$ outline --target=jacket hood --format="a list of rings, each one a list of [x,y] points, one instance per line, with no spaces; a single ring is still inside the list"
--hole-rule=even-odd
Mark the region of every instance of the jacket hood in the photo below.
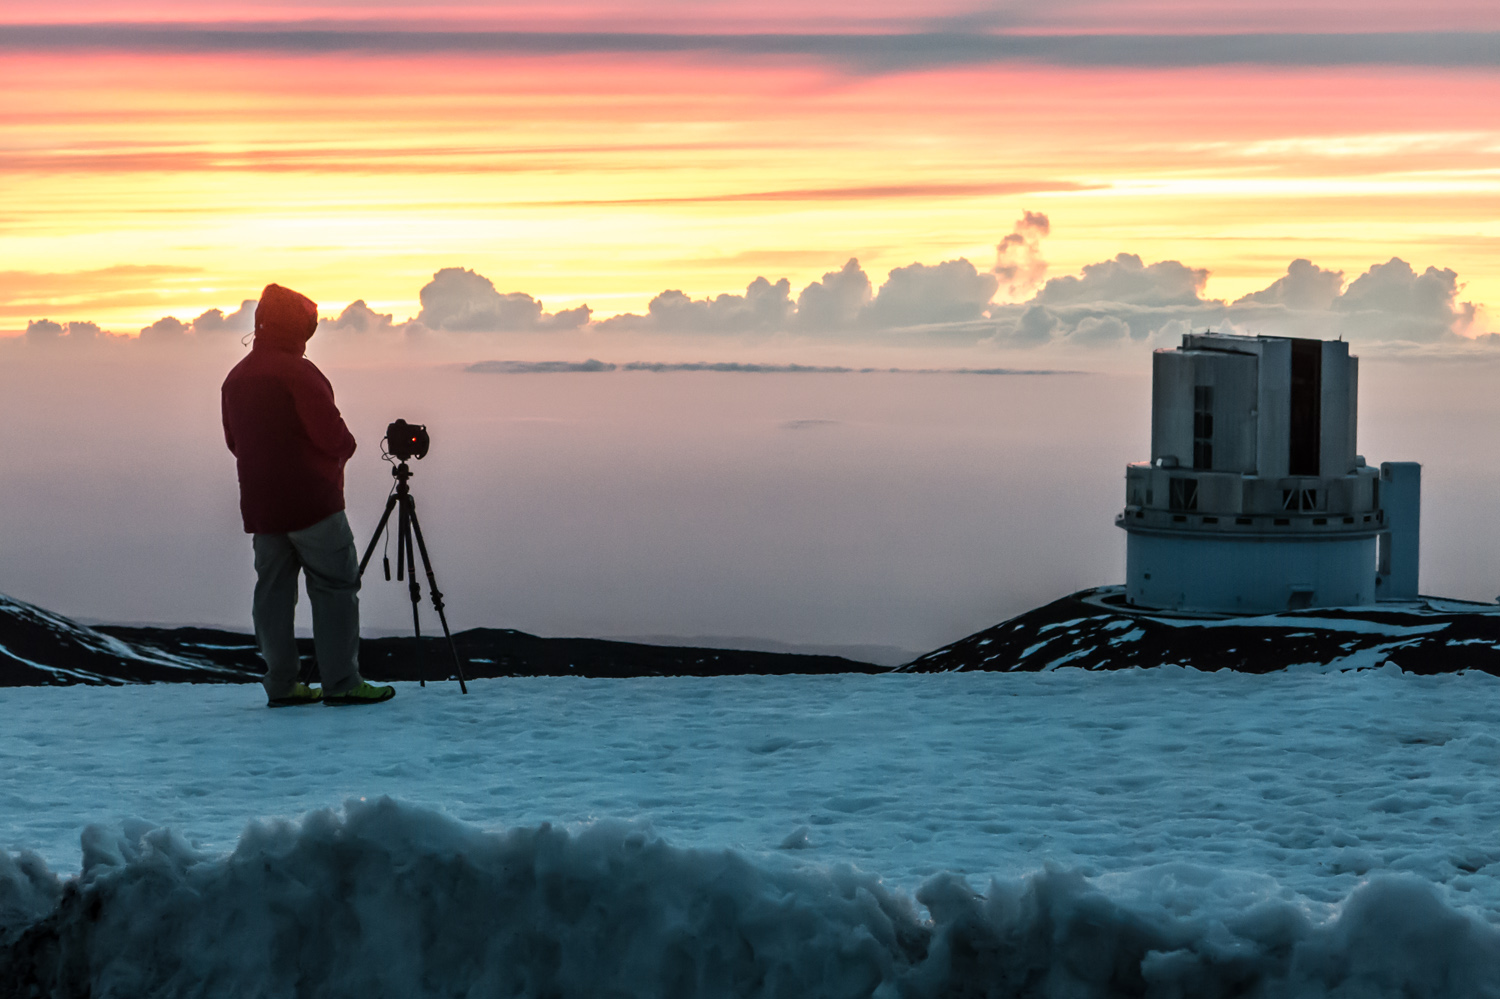
[[[273,283],[266,286],[261,294],[255,313],[255,343],[300,353],[316,329],[318,320],[316,303],[303,295]]]

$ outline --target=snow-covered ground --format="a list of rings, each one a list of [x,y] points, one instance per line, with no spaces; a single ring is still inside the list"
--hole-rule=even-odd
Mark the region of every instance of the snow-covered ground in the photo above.
[[[0,847],[36,851],[48,866],[131,899],[119,926],[153,925],[150,947],[190,946],[213,920],[176,918],[183,884],[232,931],[274,950],[276,918],[306,935],[330,919],[354,918],[364,948],[406,930],[380,922],[393,911],[493,941],[518,933],[518,912],[556,948],[583,947],[596,959],[629,923],[633,961],[658,948],[657,973],[683,945],[671,934],[726,932],[774,964],[746,994],[866,994],[881,981],[897,994],[928,994],[939,956],[946,975],[1001,974],[984,961],[1030,966],[1056,995],[1130,994],[1069,989],[1124,962],[1162,995],[1224,995],[1232,981],[1259,982],[1267,995],[1500,995],[1500,680],[1477,673],[1417,678],[1390,667],[1361,673],[1206,674],[1174,668],[1137,671],[587,681],[569,678],[475,681],[467,698],[453,686],[403,686],[394,702],[374,709],[265,709],[256,686],[0,689]],[[0,937],[56,903],[57,882],[35,859],[0,865]],[[462,994],[479,981],[501,994],[589,994],[543,976],[514,987],[479,956],[469,978],[439,988],[414,964],[409,994]],[[516,868],[564,870],[588,900],[569,917],[545,894],[550,928],[512,881]],[[694,966],[700,995],[735,963],[736,946],[706,939]],[[193,994],[241,956],[205,971],[181,970],[166,994]],[[601,994],[653,994],[622,956],[626,987],[595,980]],[[350,893],[355,917],[331,915],[308,899]],[[245,994],[284,994],[271,961]],[[502,907],[478,916],[454,879]],[[362,987],[337,976],[319,982],[334,995]],[[277,893],[289,878],[308,887],[293,903]],[[106,918],[79,922],[101,948]],[[959,970],[959,936],[978,970]],[[825,946],[822,962],[786,955]],[[118,985],[144,965],[113,966]],[[464,857],[462,878],[442,865]],[[313,813],[300,823],[260,822]]]

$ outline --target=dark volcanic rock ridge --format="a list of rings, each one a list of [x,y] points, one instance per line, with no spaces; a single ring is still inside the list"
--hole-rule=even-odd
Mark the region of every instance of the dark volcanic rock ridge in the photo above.
[[[973,670],[1035,672],[1064,667],[1103,670],[1179,665],[1198,669],[1264,673],[1293,668],[1340,670],[1374,668],[1391,662],[1410,672],[1433,674],[1473,669],[1500,675],[1500,606],[1431,598],[1359,608],[1311,609],[1254,617],[1179,614],[1128,607],[1118,586],[1080,591],[929,653],[893,671],[919,673]],[[29,604],[0,596],[0,686],[189,682],[254,683],[264,671],[251,635],[206,628],[86,626]],[[453,636],[467,678],[571,675],[585,677],[696,676],[885,673],[892,669],[837,656],[669,646],[599,639],[545,638],[510,629],[478,628]],[[361,641],[361,671],[373,681],[451,678],[451,658],[442,638],[423,637],[420,653],[413,637],[382,637]],[[305,677],[317,681],[312,641],[301,639]]]
[[[102,625],[90,627],[17,600],[0,595],[0,686],[87,685],[163,682],[245,683],[258,681],[264,669],[251,635],[209,628],[163,628]],[[515,630],[480,628],[457,633],[453,638],[468,678],[561,675],[601,677],[888,673],[888,668],[836,656],[665,646],[595,639],[543,638]],[[443,638],[423,637],[420,654],[414,637],[386,637],[361,640],[361,672],[372,681],[446,679],[453,673],[451,657]],[[299,638],[306,678],[317,682],[312,640]]]
[[[943,647],[898,668],[903,672],[942,672],[971,670],[1037,672],[1065,666],[1096,670],[1178,665],[1209,671],[1224,669],[1255,674],[1301,667],[1329,670],[1374,668],[1390,662],[1411,673],[1436,674],[1472,669],[1500,675],[1500,606],[1428,597],[1356,608],[1309,609],[1252,617],[1150,611],[1126,605],[1122,586],[1082,590]]]

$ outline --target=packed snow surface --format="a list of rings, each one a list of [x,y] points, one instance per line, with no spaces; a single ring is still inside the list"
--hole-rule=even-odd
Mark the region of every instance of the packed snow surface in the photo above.
[[[1500,681],[1480,673],[1420,677],[1389,668],[1361,673],[1207,674],[1172,668],[1123,672],[602,680],[563,678],[475,681],[467,698],[449,685],[403,686],[395,702],[372,709],[266,709],[255,686],[1,689],[0,856],[0,989],[29,985],[57,995],[208,995],[232,981],[238,995],[1051,995],[1500,996]]]

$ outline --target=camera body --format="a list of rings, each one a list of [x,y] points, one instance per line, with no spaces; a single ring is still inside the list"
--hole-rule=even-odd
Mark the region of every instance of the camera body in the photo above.
[[[423,458],[428,452],[430,445],[430,438],[425,425],[408,424],[404,419],[399,419],[387,425],[386,444],[388,454],[401,461]]]

